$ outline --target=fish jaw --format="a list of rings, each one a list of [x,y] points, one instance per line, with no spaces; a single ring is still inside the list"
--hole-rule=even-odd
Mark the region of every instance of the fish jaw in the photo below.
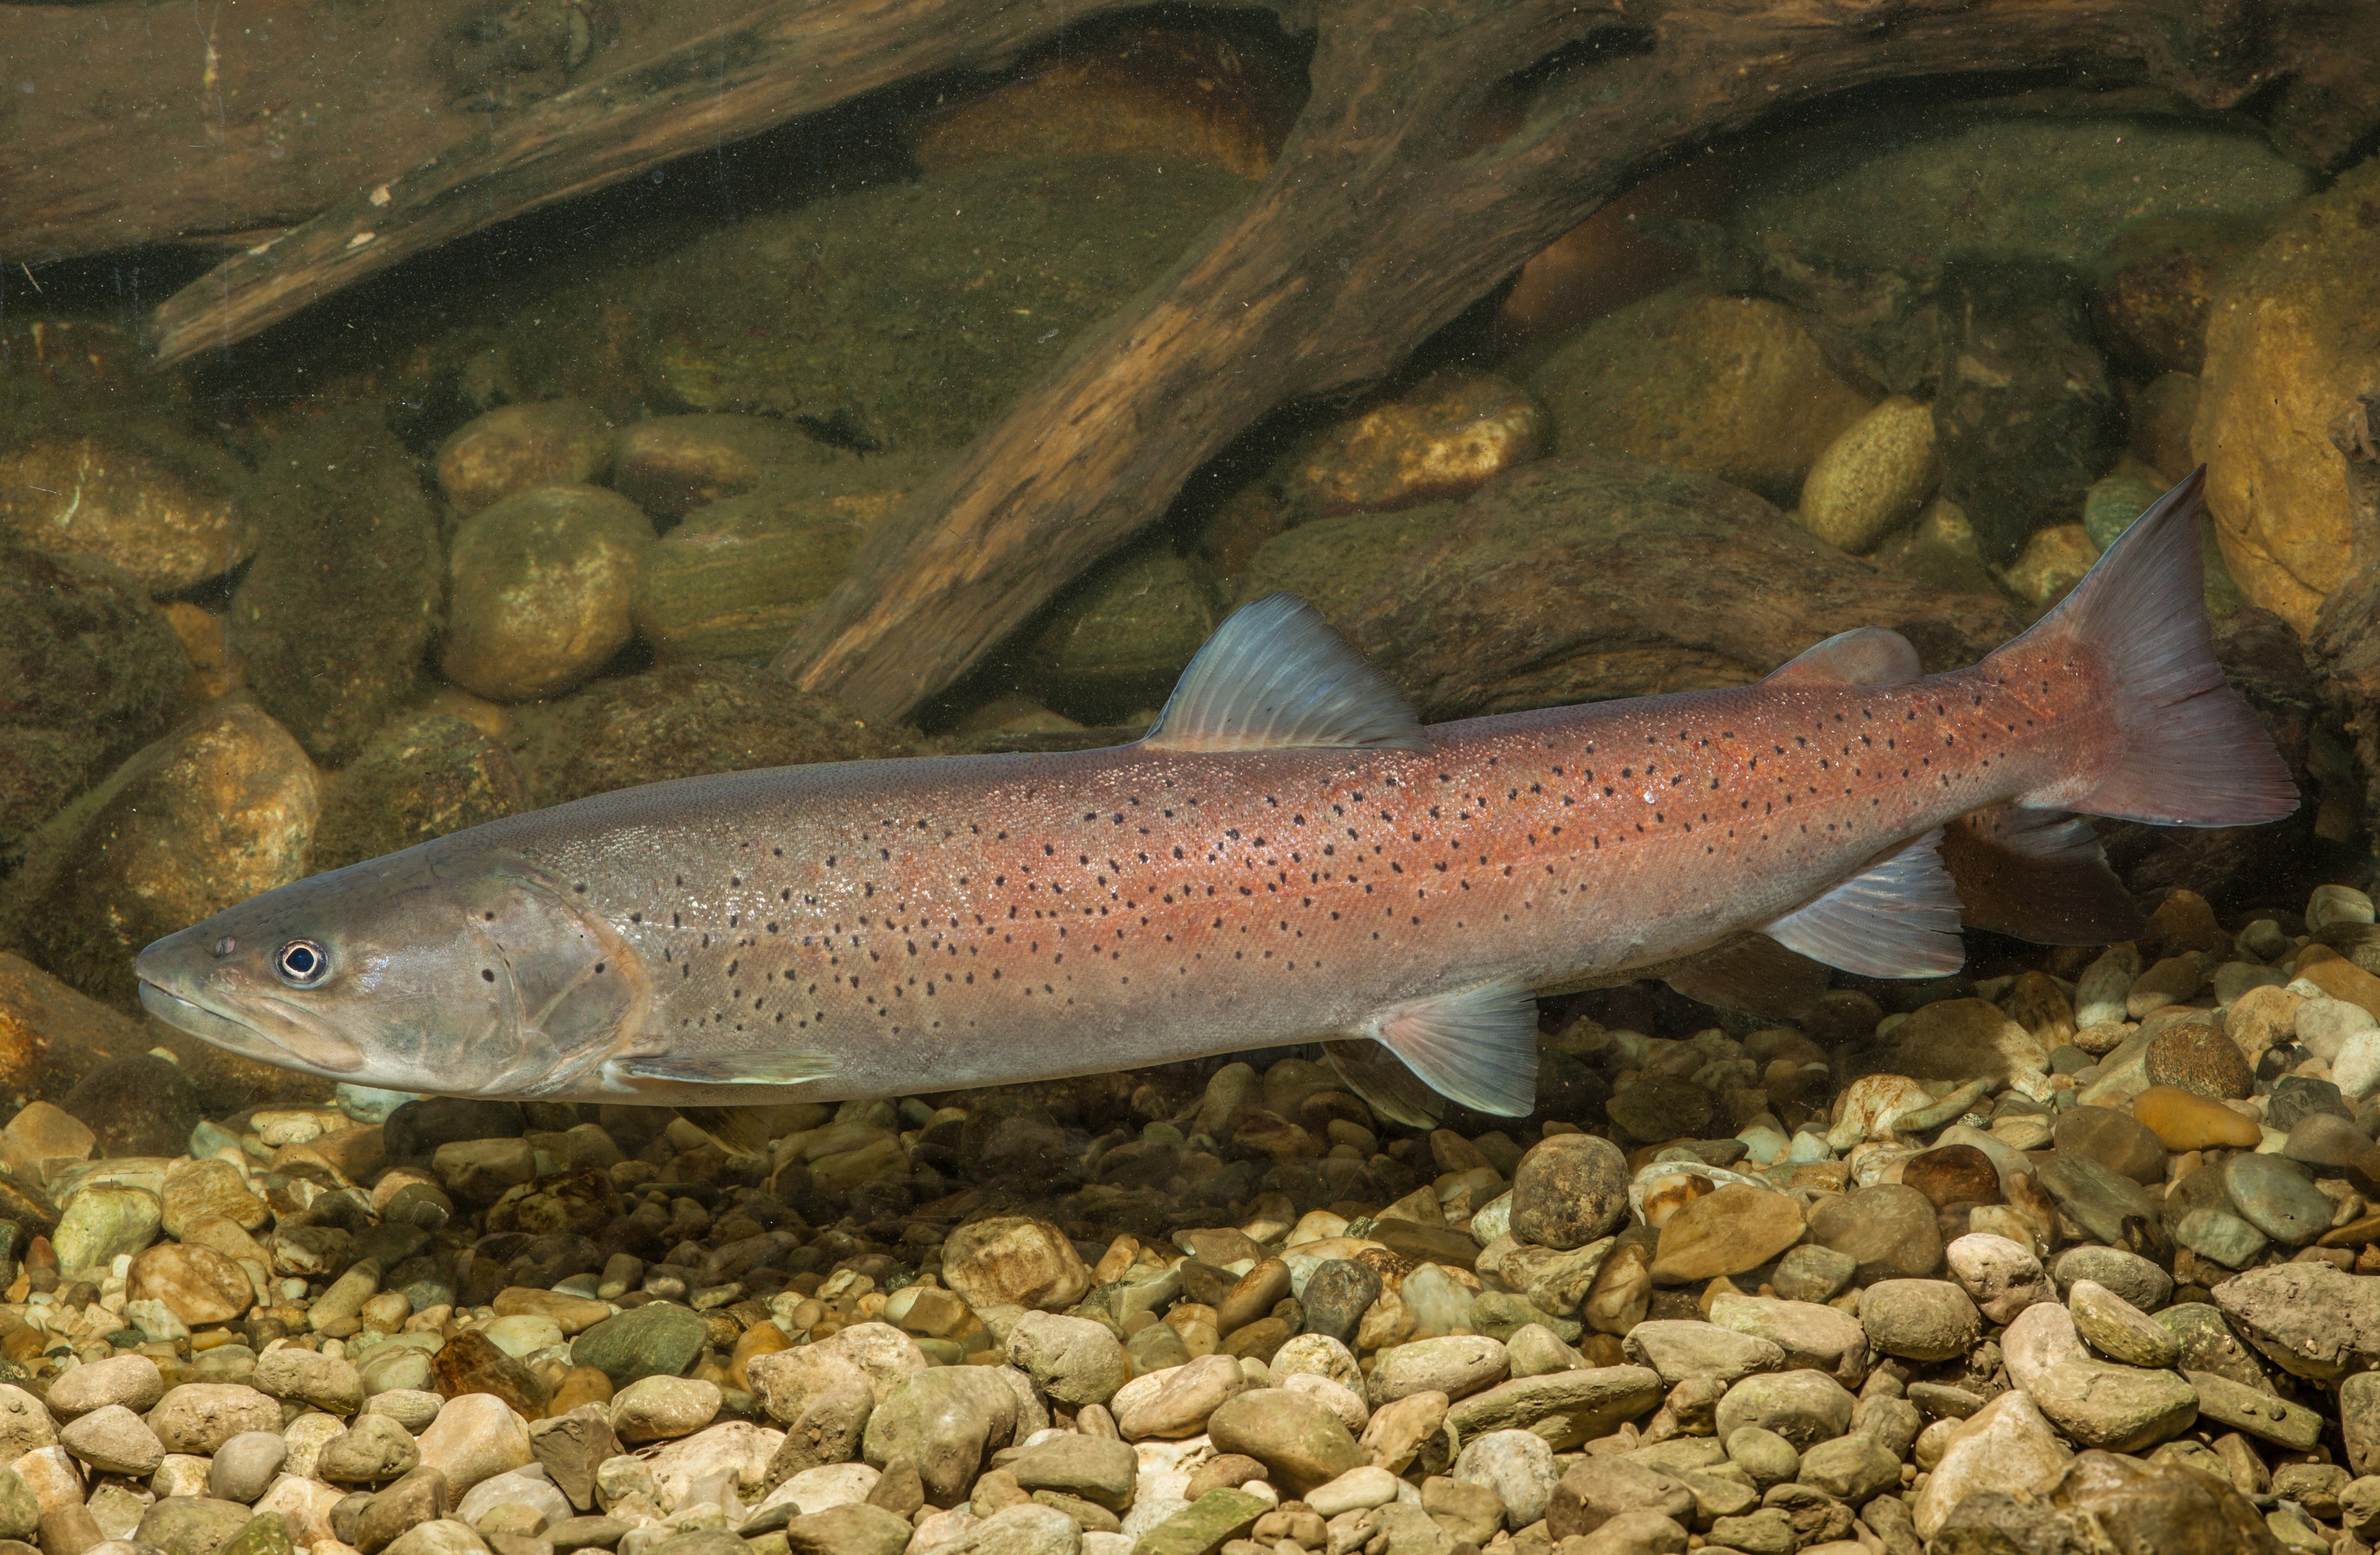
[[[606,921],[574,905],[575,892],[505,853],[444,840],[279,888],[152,943],[134,964],[145,1008],[175,1027],[241,1056],[334,1079],[388,1088],[453,1095],[515,1096],[567,1093],[640,1038],[650,989],[639,957]],[[304,941],[327,962],[327,972],[302,985],[282,975],[281,952]]]
[[[221,987],[226,969],[243,989],[249,983],[236,968],[219,968],[210,947],[223,942],[225,935],[212,932],[212,919],[152,942],[137,955],[135,968],[141,1002],[150,1013],[176,1027],[241,1056],[342,1080],[353,1078],[366,1062],[358,1047],[331,1024],[287,1002],[260,991],[237,1002],[224,998]]]

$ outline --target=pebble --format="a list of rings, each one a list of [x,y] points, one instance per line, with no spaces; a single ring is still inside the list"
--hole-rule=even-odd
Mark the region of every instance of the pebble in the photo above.
[[[1803,1238],[1805,1228],[1801,1206],[1789,1196],[1756,1187],[1730,1184],[1698,1197],[1678,1209],[1663,1225],[1651,1267],[1652,1277],[1658,1283],[1685,1283],[1741,1272],[1768,1263]]]
[[[1918,1190],[1900,1184],[1876,1184],[1819,1199],[1810,1210],[1810,1233],[1813,1241],[1854,1258],[1861,1280],[1930,1276],[1941,1264],[1942,1240],[1934,1205]]]
[[[2185,1429],[2195,1416],[2198,1399],[2188,1382],[2177,1374],[2086,1359],[2058,1360],[2024,1385],[2025,1391],[2059,1432],[2082,1446],[2124,1452],[2140,1452]]]
[[[2222,1184],[2241,1218],[2276,1242],[2293,1247],[2309,1243],[2329,1229],[2336,1213],[2337,1204],[2316,1189],[2308,1171],[2299,1163],[2276,1155],[2243,1152],[2223,1164]]]
[[[655,1301],[606,1319],[584,1330],[572,1342],[571,1357],[574,1365],[594,1367],[620,1387],[650,1375],[676,1376],[690,1366],[707,1340],[708,1330],[699,1315],[674,1302]]]
[[[120,1404],[109,1404],[69,1422],[59,1433],[59,1443],[77,1458],[102,1473],[143,1476],[152,1474],[161,1464],[166,1450],[156,1433],[134,1412]]]
[[[2000,1172],[1989,1156],[1973,1145],[1952,1144],[1919,1153],[1902,1163],[1900,1183],[1923,1194],[1937,1209],[1955,1204],[1995,1204],[2001,1200]]]
[[[1523,1155],[1514,1172],[1510,1223],[1512,1236],[1534,1245],[1565,1250],[1583,1246],[1610,1233],[1627,1213],[1631,1176],[1625,1157],[1613,1143],[1597,1136],[1564,1134],[1549,1136]]]
[[[2154,1369],[2172,1367],[2179,1360],[2180,1345],[2171,1332],[2138,1308],[2095,1281],[2078,1278],[2067,1293],[2067,1306],[2080,1336],[2101,1355],[2127,1365]]]
[[[978,1310],[1008,1305],[1056,1311],[1075,1304],[1089,1288],[1089,1273],[1069,1239],[1053,1224],[1026,1217],[1002,1217],[971,1222],[943,1243],[941,1272],[945,1285]]]
[[[1777,1433],[1805,1454],[1814,1444],[1838,1437],[1850,1427],[1854,1397],[1833,1378],[1814,1369],[1798,1369],[1750,1377],[1733,1385],[1720,1402],[1715,1422],[1718,1435],[1724,1440],[1740,1428],[1755,1426]]]
[[[2177,1152],[2212,1148],[2252,1148],[2262,1137],[2255,1121],[2216,1101],[2172,1087],[2155,1087],[2142,1092],[2132,1100],[2134,1117],[2152,1131],[2166,1148]]]
[[[2030,1247],[2004,1237],[1987,1233],[1971,1233],[1952,1241],[1945,1250],[1945,1258],[1950,1272],[1987,1320],[1998,1325],[2009,1323],[2028,1306],[2058,1299],[2047,1275]]]
[[[1914,1527],[1920,1537],[1931,1539],[1954,1507],[1970,1495],[1985,1490],[2042,1494],[2063,1474],[2071,1455],[2058,1439],[2054,1427],[2024,1391],[2010,1390],[1954,1427],[1912,1509]]]
[[[391,1415],[368,1412],[358,1416],[347,1430],[324,1444],[316,1458],[315,1474],[334,1484],[376,1485],[390,1482],[412,1471],[421,1460],[414,1431]]]
[[[450,1399],[435,1419],[416,1440],[423,1466],[440,1470],[451,1492],[459,1498],[483,1479],[524,1465],[532,1460],[526,1423],[504,1401],[491,1394],[471,1393]]]
[[[271,1487],[289,1455],[287,1443],[279,1432],[257,1429],[234,1436],[215,1452],[206,1472],[206,1493],[219,1500],[252,1505]]]
[[[718,1385],[703,1379],[657,1375],[641,1378],[617,1391],[611,1407],[612,1428],[625,1444],[638,1445],[688,1436],[710,1423],[719,1411],[722,1396]]]
[[[2161,1031],[2148,1043],[2143,1067],[2150,1085],[2174,1087],[2200,1096],[2218,1099],[2249,1097],[2254,1091],[2254,1075],[2238,1046],[2216,1026],[2176,1023]]]
[[[136,1413],[146,1413],[164,1393],[164,1381],[155,1361],[146,1355],[120,1355],[82,1365],[60,1376],[46,1393],[49,1410],[63,1422],[108,1405],[121,1405]]]
[[[1858,1274],[1858,1261],[1851,1255],[1814,1244],[1804,1244],[1789,1250],[1778,1263],[1773,1282],[1778,1296],[1793,1302],[1828,1303],[1851,1286]]]
[[[1939,476],[1935,452],[1935,427],[1930,407],[1899,395],[1887,397],[1836,436],[1815,457],[1802,483],[1800,505],[1792,516],[1822,540],[1855,554],[1866,553],[1889,532],[1914,516]]]
[[[435,474],[442,492],[458,511],[469,516],[515,492],[542,486],[579,484],[600,479],[612,464],[613,435],[608,420],[590,405],[560,400],[497,407],[472,419],[451,434],[436,455]]]
[[[1881,1280],[1867,1286],[1861,1299],[1860,1320],[1873,1344],[1885,1354],[1920,1362],[1940,1362],[1966,1355],[1981,1338],[1982,1319],[1974,1303],[1959,1285],[1949,1281],[1926,1279]]]
[[[518,492],[468,517],[452,541],[443,673],[455,684],[494,701],[513,701],[554,695],[582,684],[628,642],[632,632],[631,602],[654,533],[645,514],[614,493],[584,485],[550,485]]]

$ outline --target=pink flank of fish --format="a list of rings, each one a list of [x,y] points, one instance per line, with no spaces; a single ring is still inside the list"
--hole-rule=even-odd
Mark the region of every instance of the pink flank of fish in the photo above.
[[[1206,645],[1146,739],[1095,752],[869,762],[735,773],[627,790],[492,823],[274,891],[151,945],[137,961],[145,1002],[163,1018],[238,1052],[346,1081],[419,1092],[712,1102],[865,1097],[1022,1081],[1325,1039],[1354,1083],[1400,1116],[1430,1109],[1404,1071],[1463,1104],[1512,1115],[1533,1106],[1536,990],[1612,978],[1749,943],[1874,977],[1936,977],[1961,965],[1961,918],[2022,929],[2031,892],[2064,939],[2123,938],[2138,922],[2080,814],[2208,827],[2274,820],[2298,795],[2254,715],[2222,681],[2202,605],[2194,475],[2142,516],[2055,613],[1974,667],[1927,677],[1904,638],[1875,627],[1828,639],[1755,686],[1420,725],[1400,695],[1304,604],[1281,595],[1245,607]]]

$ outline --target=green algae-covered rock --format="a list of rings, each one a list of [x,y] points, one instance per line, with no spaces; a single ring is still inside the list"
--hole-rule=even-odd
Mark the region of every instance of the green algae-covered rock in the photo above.
[[[416,692],[425,649],[437,624],[443,582],[437,521],[411,455],[377,421],[348,413],[279,426],[261,447],[254,504],[260,537],[257,556],[233,598],[228,631],[256,699],[319,760],[342,763]]]
[[[427,710],[402,718],[378,732],[331,784],[315,837],[313,869],[326,870],[391,853],[419,843],[527,808],[527,789],[511,750],[461,717]]]
[[[617,1387],[647,1376],[678,1376],[694,1361],[706,1342],[708,1329],[700,1315],[673,1302],[655,1301],[607,1318],[578,1334],[572,1345],[573,1365],[592,1367],[604,1372]]]
[[[1046,626],[1030,638],[1025,651],[1031,691],[1060,710],[1089,723],[1113,722],[1160,703],[1220,620],[1211,576],[1202,563],[1160,550],[1111,563],[1062,600]]]
[[[1244,603],[1280,590],[1299,595],[1334,623],[1351,612],[1381,578],[1393,573],[1415,547],[1440,535],[1452,524],[1460,504],[1440,501],[1390,513],[1363,513],[1304,523],[1267,541],[1250,559],[1239,581],[1238,597]]]
[[[28,550],[0,546],[0,876],[6,876],[20,860],[31,832],[69,800],[138,747],[164,732],[173,716],[189,667],[170,629],[129,588],[67,566]]]
[[[550,704],[521,711],[517,750],[533,805],[541,807],[640,784],[726,771],[907,754],[910,747],[898,733],[862,722],[762,669],[733,663],[666,666],[647,674],[598,683]]]

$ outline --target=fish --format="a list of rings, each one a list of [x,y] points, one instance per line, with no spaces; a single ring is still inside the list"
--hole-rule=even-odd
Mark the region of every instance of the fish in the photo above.
[[[2106,864],[2090,816],[2202,828],[2271,822],[2297,807],[2297,787],[2253,711],[2223,679],[2203,601],[2200,470],[2144,511],[2055,610],[1972,667],[1927,675],[1906,638],[1875,626],[1830,637],[1756,684],[1422,724],[1408,700],[1307,604],[1280,594],[1241,607],[1205,643],[1142,739],[1106,749],[862,761],[735,772],[640,786],[495,820],[269,892],[148,945],[135,960],[141,1001],[162,1019],[232,1051],[338,1081],[422,1093],[722,1106],[953,1091],[1319,1041],[1352,1085],[1405,1119],[1459,1105],[1510,1117],[1533,1109],[1541,992],[1734,963],[1758,979],[1797,961],[1876,978],[1941,978],[1963,965],[1963,921],[2066,943],[2112,942],[2141,931],[2140,911]]]

